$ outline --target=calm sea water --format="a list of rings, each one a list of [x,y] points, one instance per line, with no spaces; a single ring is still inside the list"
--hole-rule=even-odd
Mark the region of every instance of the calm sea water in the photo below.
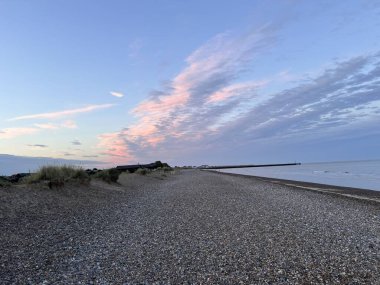
[[[241,174],[268,177],[318,183],[367,189],[380,191],[380,160],[373,160],[369,161],[351,161],[339,162],[317,163],[310,163],[293,166],[274,167],[252,168],[229,169],[219,170],[224,172]]]

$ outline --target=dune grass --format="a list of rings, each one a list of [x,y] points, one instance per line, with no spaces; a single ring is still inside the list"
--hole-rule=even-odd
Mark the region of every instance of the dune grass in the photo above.
[[[42,183],[47,184],[50,188],[63,187],[68,182],[74,182],[84,184],[88,184],[91,180],[93,178],[102,180],[108,183],[115,183],[118,181],[121,171],[115,168],[100,170],[95,169],[93,170],[85,170],[80,167],[68,165],[61,166],[43,166],[35,173],[21,179],[21,183],[35,184]],[[174,169],[166,164],[161,163],[162,166],[155,169],[140,168],[135,171],[135,174],[142,175],[166,176],[166,173],[173,173]],[[5,178],[0,176],[0,187],[5,187],[13,184]]]
[[[26,183],[34,183],[47,182],[50,188],[55,187],[62,187],[67,182],[78,182],[84,184],[89,183],[90,179],[89,175],[82,168],[74,166],[64,165],[62,166],[44,166],[40,168],[37,172],[26,178]]]

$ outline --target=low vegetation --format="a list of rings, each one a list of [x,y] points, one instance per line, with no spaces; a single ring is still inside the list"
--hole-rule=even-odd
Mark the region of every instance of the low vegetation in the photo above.
[[[151,171],[150,169],[144,168],[140,168],[136,170],[135,173],[141,175],[146,175],[150,173]]]
[[[6,178],[2,177],[0,177],[0,187],[6,187],[11,185],[11,184]]]
[[[99,179],[109,183],[117,183],[117,182],[122,171],[116,168],[106,169],[102,170],[94,168],[85,170],[80,167],[65,165],[63,166],[43,166],[35,173],[20,173],[9,176],[0,176],[0,187],[5,187],[17,183],[23,183],[34,184],[43,183],[47,184],[50,188],[63,187],[65,183],[72,182],[84,184],[88,184],[93,179]],[[167,164],[159,161],[155,162],[158,167],[153,169],[147,168],[139,168],[133,173],[140,175],[151,175],[155,177],[166,177],[168,173],[174,173],[174,169]]]
[[[43,166],[35,173],[26,178],[26,183],[37,183],[46,182],[50,188],[57,187],[62,187],[67,182],[78,182],[82,184],[86,184],[90,181],[90,177],[85,171],[85,170],[79,167],[71,166],[63,165],[65,166]]]
[[[169,172],[173,171],[173,168],[169,166],[165,166],[160,169],[165,172]]]
[[[102,170],[97,172],[93,177],[96,178],[100,179],[108,183],[114,182],[115,183],[116,183],[118,179],[121,172],[115,168],[111,168],[111,169]]]

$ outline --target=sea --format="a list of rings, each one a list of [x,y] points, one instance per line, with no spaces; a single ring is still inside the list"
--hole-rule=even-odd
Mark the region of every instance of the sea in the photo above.
[[[304,163],[300,165],[288,166],[268,167],[227,169],[219,170],[218,171],[223,172],[257,176],[292,180],[325,184],[330,185],[350,187],[380,191],[380,160],[367,160],[365,161],[346,161],[330,162],[308,163]]]

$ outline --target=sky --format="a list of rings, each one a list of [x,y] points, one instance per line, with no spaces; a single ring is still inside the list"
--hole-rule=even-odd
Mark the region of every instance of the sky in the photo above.
[[[165,161],[172,165],[268,163],[380,159],[380,5],[378,1],[302,1],[206,0],[198,1],[170,0],[148,1],[33,0],[0,0],[0,173],[7,172],[9,161],[14,161],[12,171],[26,171],[24,158],[29,161],[28,168],[41,163],[41,157],[104,166]]]

